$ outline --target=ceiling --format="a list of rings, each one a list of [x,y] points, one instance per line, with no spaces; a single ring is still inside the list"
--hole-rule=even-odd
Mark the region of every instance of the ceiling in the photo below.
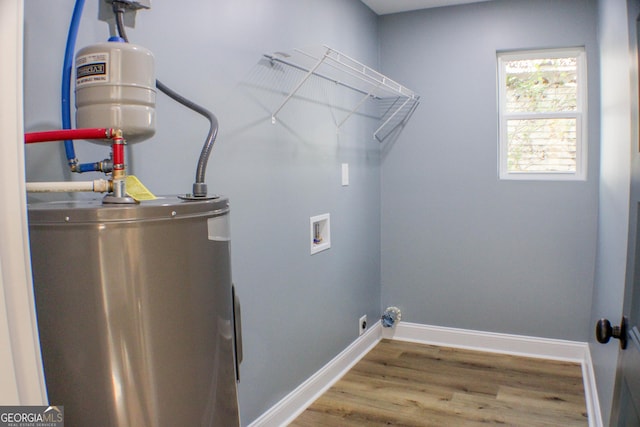
[[[378,15],[382,15],[421,9],[432,8],[437,7],[480,2],[490,0],[360,0]]]

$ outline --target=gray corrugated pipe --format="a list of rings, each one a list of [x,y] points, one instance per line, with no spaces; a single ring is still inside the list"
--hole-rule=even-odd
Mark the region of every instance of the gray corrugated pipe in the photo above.
[[[175,92],[160,81],[156,79],[156,87],[165,94],[177,102],[207,118],[210,124],[209,132],[204,144],[198,161],[195,178],[192,190],[194,198],[203,198],[207,196],[207,186],[205,182],[205,175],[208,162],[219,128],[218,121],[215,115],[210,111]],[[124,14],[126,10],[126,3],[115,1],[113,3],[113,9],[116,19],[116,25],[119,36],[128,43],[129,41],[125,31],[124,20]]]
[[[193,197],[207,197],[207,186],[205,182],[205,176],[208,160],[216,138],[218,130],[218,121],[215,115],[206,109],[195,103],[183,97],[168,87],[158,80],[156,80],[156,87],[168,96],[176,101],[207,118],[210,123],[210,128],[199,158],[195,177],[195,181],[193,185]]]

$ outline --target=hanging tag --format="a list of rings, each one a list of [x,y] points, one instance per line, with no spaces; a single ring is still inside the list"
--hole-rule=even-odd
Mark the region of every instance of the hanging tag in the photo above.
[[[132,175],[128,175],[125,182],[126,184],[126,191],[127,195],[131,197],[137,201],[152,200],[156,199],[156,196],[147,189],[140,181],[137,177]]]

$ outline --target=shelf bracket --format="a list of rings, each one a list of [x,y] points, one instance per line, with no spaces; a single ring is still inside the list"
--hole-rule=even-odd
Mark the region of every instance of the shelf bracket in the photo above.
[[[368,92],[358,103],[347,115],[338,125],[338,129],[340,129],[345,122],[363,105],[365,101],[371,97],[372,97],[372,92]]]
[[[327,57],[330,50],[329,48],[326,53],[320,58],[312,68],[307,71],[305,75],[302,79],[288,95],[276,110],[272,114],[271,118],[272,124],[275,124],[277,115],[288,101],[292,98],[307,80],[311,77],[324,61]]]

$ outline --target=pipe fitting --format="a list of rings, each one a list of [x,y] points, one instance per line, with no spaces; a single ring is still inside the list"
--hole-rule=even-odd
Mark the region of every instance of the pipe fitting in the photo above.
[[[118,138],[119,139],[123,139],[123,131],[120,129],[109,128],[108,130],[107,128],[107,138],[110,139],[114,139]]]
[[[207,184],[205,183],[201,183],[197,182],[193,184],[193,196],[196,197],[206,197],[207,195]]]
[[[99,162],[97,162],[97,170],[106,174],[111,173],[113,170],[113,162],[112,158],[106,158]]]

